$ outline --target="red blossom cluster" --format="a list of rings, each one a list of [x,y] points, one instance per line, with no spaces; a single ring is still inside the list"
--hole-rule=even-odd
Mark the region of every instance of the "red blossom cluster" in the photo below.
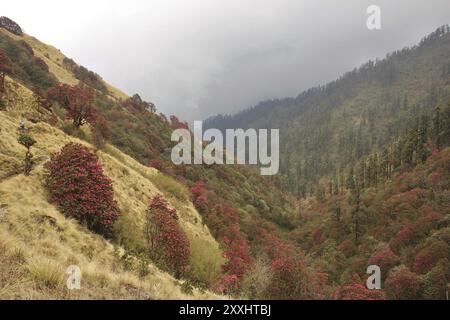
[[[338,287],[333,296],[334,300],[384,300],[384,293],[379,290],[371,290],[367,289],[364,285],[356,283],[352,284],[346,284]]]
[[[385,289],[388,299],[403,300],[413,300],[418,298],[418,293],[420,288],[419,277],[414,273],[404,267],[396,270],[389,274],[389,276],[385,282]]]
[[[399,259],[395,254],[390,248],[389,246],[384,246],[373,253],[371,257],[370,257],[368,261],[368,265],[375,265],[379,266],[383,274],[387,274],[389,270],[393,268],[399,261]]]
[[[205,185],[206,184],[202,181],[198,181],[191,189],[190,187],[190,191],[192,198],[192,200],[196,208],[202,213],[206,212],[208,209],[208,202],[206,194],[204,189]]]
[[[224,284],[228,282],[229,279],[236,279],[232,282],[233,286],[229,287],[225,286],[226,290],[224,291],[230,291],[233,289],[239,288],[242,280],[246,272],[250,267],[252,263],[252,259],[250,255],[250,248],[247,240],[244,235],[240,231],[239,226],[236,224],[228,228],[227,235],[223,239],[225,250],[224,254],[227,259],[226,263],[221,267],[226,275],[222,280]]]
[[[428,272],[436,265],[439,260],[444,259],[450,260],[450,247],[443,241],[435,241],[420,251],[416,256],[414,261],[412,270],[419,274],[423,274]]]
[[[158,195],[152,199],[147,212],[147,217],[146,234],[149,245],[150,253],[154,258],[159,260],[178,277],[187,272],[190,258],[190,250],[189,241],[186,235],[178,224],[178,218],[176,209],[170,207],[165,199],[162,196]]]
[[[77,128],[88,122],[94,124],[98,115],[98,111],[93,106],[94,92],[92,88],[81,84],[75,86],[71,86],[66,84],[59,84],[56,86],[48,89],[47,96],[50,100],[54,100],[67,110],[67,118],[71,119]]]
[[[75,144],[71,143],[63,147],[61,151],[53,155],[51,159],[45,166],[47,170],[46,185],[50,193],[51,201],[56,203],[64,215],[74,218],[87,225],[90,230],[106,236],[111,236],[113,225],[119,215],[118,205],[114,199],[114,194],[111,180],[105,175],[96,155],[91,152],[88,148],[80,144]]]

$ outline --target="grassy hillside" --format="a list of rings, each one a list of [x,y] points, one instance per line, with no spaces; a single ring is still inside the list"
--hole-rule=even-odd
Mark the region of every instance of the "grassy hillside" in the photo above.
[[[182,292],[180,282],[151,264],[142,265],[142,261],[132,256],[126,256],[123,248],[142,245],[139,233],[142,228],[143,215],[151,197],[162,193],[178,211],[181,225],[189,237],[192,249],[191,266],[194,273],[204,277],[215,277],[223,260],[221,250],[187,196],[182,200],[168,190],[158,189],[157,185],[166,185],[169,178],[153,169],[142,165],[112,146],[107,146],[104,151],[96,151],[107,176],[113,180],[115,196],[123,215],[119,224],[122,247],[113,244],[93,234],[73,220],[66,218],[48,201],[48,196],[43,184],[43,163],[48,160],[50,155],[69,142],[78,142],[95,149],[86,142],[70,136],[45,122],[52,115],[46,111],[37,111],[31,91],[8,78],[3,98],[6,102],[6,110],[0,113],[1,130],[0,135],[0,200],[1,204],[0,237],[1,254],[0,265],[0,298],[101,298],[149,299],[180,298],[217,298],[217,296],[196,290],[190,295]],[[17,128],[21,117],[34,120],[26,122],[30,134],[38,143],[32,148],[37,163],[30,176],[25,177],[21,172],[25,149],[17,143]],[[81,268],[83,276],[83,291],[69,292],[65,286],[67,267],[74,264]],[[182,186],[171,180],[172,188],[186,190]]]

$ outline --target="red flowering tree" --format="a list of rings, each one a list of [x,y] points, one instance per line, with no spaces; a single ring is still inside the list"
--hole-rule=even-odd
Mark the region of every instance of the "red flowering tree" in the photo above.
[[[384,293],[379,290],[371,290],[367,289],[364,285],[360,284],[346,284],[337,288],[333,296],[334,300],[384,300]]]
[[[223,269],[225,273],[232,274],[236,275],[239,280],[242,279],[246,271],[251,264],[252,263],[252,259],[250,255],[250,248],[247,240],[243,234],[241,233],[238,225],[234,225],[229,228],[226,236],[224,237],[223,242],[225,246],[225,255],[228,260],[224,265]]]
[[[444,259],[449,259],[449,251],[450,253],[449,246],[445,242],[441,241],[435,241],[420,251],[415,258],[412,270],[419,274],[423,274],[429,272],[436,264],[439,260]]]
[[[94,123],[97,114],[92,104],[93,104],[94,92],[92,88],[80,84],[75,86],[71,86],[66,84],[60,84],[55,87],[49,89],[47,93],[48,98],[57,102],[67,110],[67,118],[72,119],[74,125],[78,128],[88,122],[90,123]]]
[[[418,294],[420,287],[419,279],[416,273],[409,271],[406,267],[402,267],[391,272],[389,276],[385,282],[385,287],[386,295],[388,299],[397,300],[414,300],[419,298]]]
[[[379,266],[383,275],[383,276],[387,275],[388,271],[396,265],[399,261],[399,259],[392,251],[389,246],[385,246],[381,248],[380,248],[374,252],[368,261],[368,265],[375,265]]]
[[[397,252],[401,247],[411,244],[415,231],[414,225],[410,223],[407,223],[396,235],[390,244],[390,247]]]
[[[253,262],[253,261],[250,255],[250,248],[247,240],[240,230],[239,226],[235,224],[227,228],[225,232],[226,236],[223,237],[224,253],[226,259],[227,259],[226,263],[222,266],[222,269],[225,274],[218,282],[216,285],[216,291],[225,294],[231,294],[237,291],[240,287],[245,274],[250,268]]]
[[[12,72],[11,61],[4,50],[0,48],[0,90],[3,90],[4,88],[4,80],[6,75],[11,73]]]
[[[95,110],[90,118],[92,127],[92,143],[99,149],[103,148],[106,142],[110,135],[110,132],[108,123],[105,117],[100,111],[96,110]]]
[[[195,185],[191,188],[190,187],[190,191],[192,198],[192,200],[196,208],[202,213],[206,212],[208,208],[208,202],[206,194],[204,190],[205,183],[202,181],[197,181]]]
[[[151,257],[157,261],[160,262],[178,277],[188,271],[190,252],[189,241],[186,235],[178,224],[178,217],[175,209],[170,207],[165,199],[161,196],[157,195],[152,200],[147,211],[145,233],[148,243]]]
[[[269,287],[269,294],[271,299],[286,299],[290,300],[303,299],[314,299],[317,293],[313,290],[319,286],[319,282],[322,284],[323,277],[313,278],[309,272],[302,254],[290,243],[283,242],[276,235],[270,235],[264,240],[266,241],[265,250],[271,261],[272,281]]]
[[[79,221],[87,225],[90,230],[109,237],[112,235],[112,227],[119,215],[118,207],[114,197],[113,189],[111,180],[103,174],[103,170],[96,155],[91,152],[88,148],[80,144],[73,144],[71,143],[63,147],[61,151],[53,155],[51,159],[45,166],[47,170],[46,181],[46,185],[50,193],[51,201],[56,203],[59,207],[62,213]]]

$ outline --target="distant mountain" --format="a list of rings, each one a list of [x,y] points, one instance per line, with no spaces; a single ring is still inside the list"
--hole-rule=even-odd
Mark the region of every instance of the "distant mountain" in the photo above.
[[[450,97],[450,35],[448,26],[443,26],[423,39],[418,45],[391,53],[383,60],[370,61],[333,82],[307,90],[297,97],[265,101],[251,108],[233,115],[220,115],[207,119],[204,125],[209,128],[280,128],[282,188],[297,195],[304,196],[314,193],[320,181],[324,179],[335,184],[336,188],[344,186],[347,173],[358,163],[363,161],[365,166],[369,166],[369,155],[377,156],[379,162],[384,152],[394,167],[410,162],[399,158],[400,164],[393,161],[397,156],[391,146],[401,138],[408,130],[431,124],[437,106],[445,107]],[[412,156],[414,161],[427,155],[418,155],[416,150]]]

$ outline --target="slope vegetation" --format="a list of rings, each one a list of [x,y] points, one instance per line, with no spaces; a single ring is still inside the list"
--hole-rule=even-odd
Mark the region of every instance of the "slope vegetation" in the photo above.
[[[182,283],[154,266],[127,254],[123,248],[93,234],[73,220],[67,218],[58,212],[57,208],[48,202],[48,195],[43,185],[44,165],[51,155],[70,142],[82,143],[95,151],[95,148],[86,142],[70,136],[44,121],[50,118],[51,114],[43,109],[39,111],[32,94],[28,89],[8,78],[3,98],[8,106],[0,114],[0,201],[1,205],[0,232],[1,259],[0,264],[0,298],[131,298],[155,299],[172,298],[214,298],[218,296],[196,289],[190,294],[182,293]],[[123,215],[119,224],[122,244],[126,247],[142,245],[139,232],[142,228],[144,214],[150,199],[157,194],[163,194],[178,211],[181,225],[189,237],[192,249],[191,266],[193,272],[205,277],[214,277],[220,270],[222,254],[217,243],[202,223],[202,219],[187,197],[181,200],[166,190],[160,190],[154,185],[170,178],[164,176],[155,169],[143,166],[109,144],[104,151],[96,151],[107,176],[113,180],[115,196]],[[21,118],[33,120],[25,122],[30,134],[38,143],[33,147],[36,163],[30,176],[26,177],[21,172],[25,149],[17,143],[17,128]],[[82,291],[68,291],[65,285],[68,276],[64,273],[70,265],[78,265],[82,271]],[[183,187],[172,181],[182,191]]]

